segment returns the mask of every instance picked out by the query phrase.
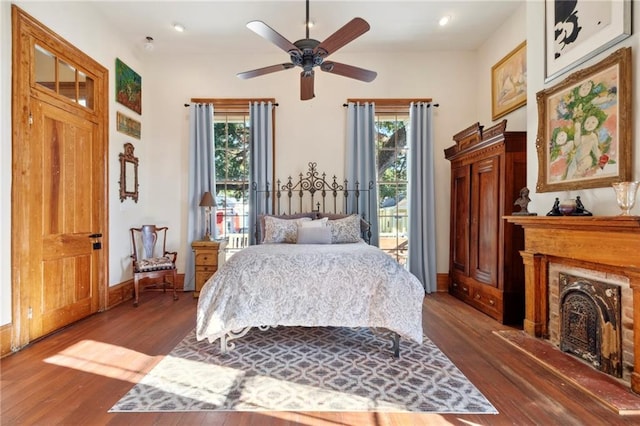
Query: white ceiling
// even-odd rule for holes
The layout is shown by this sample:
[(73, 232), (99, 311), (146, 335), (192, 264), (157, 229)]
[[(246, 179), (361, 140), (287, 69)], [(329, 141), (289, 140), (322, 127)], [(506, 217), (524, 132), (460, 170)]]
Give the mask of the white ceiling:
[[(141, 50), (148, 35), (154, 39), (154, 53), (174, 53), (213, 54), (224, 51), (233, 51), (249, 53), (277, 53), (280, 49), (247, 28), (245, 23), (260, 19), (291, 42), (305, 38), (306, 5), (304, 0), (272, 0), (146, 1), (95, 1), (91, 3), (117, 30), (120, 36)], [(370, 30), (340, 50), (340, 52), (424, 51), (443, 50), (475, 50), (527, 0), (446, 0), (380, 1), (352, 0), (346, 1), (324, 0), (310, 0), (310, 20), (317, 24), (310, 31), (310, 38), (322, 41), (353, 18), (361, 17), (371, 25)], [(447, 27), (439, 27), (438, 20), (444, 15), (450, 15), (452, 19)], [(178, 33), (172, 29), (173, 22), (185, 25), (186, 32)]]

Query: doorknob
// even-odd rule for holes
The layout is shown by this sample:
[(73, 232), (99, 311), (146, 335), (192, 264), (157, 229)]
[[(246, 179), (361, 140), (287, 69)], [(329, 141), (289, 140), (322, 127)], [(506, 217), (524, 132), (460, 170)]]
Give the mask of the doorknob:
[(97, 241), (97, 239), (102, 237), (102, 234), (100, 233), (89, 234), (89, 238), (94, 239), (93, 244), (92, 242), (92, 247), (94, 250), (98, 250), (101, 249), (101, 242), (99, 241)]

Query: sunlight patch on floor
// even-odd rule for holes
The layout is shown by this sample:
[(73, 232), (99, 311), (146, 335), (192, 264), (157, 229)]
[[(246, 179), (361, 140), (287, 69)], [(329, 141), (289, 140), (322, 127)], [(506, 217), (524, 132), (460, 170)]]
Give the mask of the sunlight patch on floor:
[(152, 356), (119, 346), (92, 340), (83, 340), (68, 347), (57, 354), (43, 360), (48, 363), (120, 380), (137, 383), (161, 360), (164, 356)]

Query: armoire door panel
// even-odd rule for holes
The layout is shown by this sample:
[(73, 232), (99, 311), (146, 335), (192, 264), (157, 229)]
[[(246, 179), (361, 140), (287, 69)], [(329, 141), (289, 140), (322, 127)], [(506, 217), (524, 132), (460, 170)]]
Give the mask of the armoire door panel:
[(469, 247), (468, 243), (469, 235), (469, 205), (468, 201), (470, 192), (469, 166), (457, 168), (452, 172), (452, 197), (454, 201), (451, 206), (456, 210), (451, 219), (452, 223), (451, 227), (452, 231), (452, 249), (451, 251), (453, 268), (468, 276), (469, 272)]
[(474, 219), (471, 242), (471, 275), (479, 281), (497, 287), (498, 238), (499, 226), (498, 222), (499, 218), (499, 157), (491, 157), (472, 165), (472, 215)]

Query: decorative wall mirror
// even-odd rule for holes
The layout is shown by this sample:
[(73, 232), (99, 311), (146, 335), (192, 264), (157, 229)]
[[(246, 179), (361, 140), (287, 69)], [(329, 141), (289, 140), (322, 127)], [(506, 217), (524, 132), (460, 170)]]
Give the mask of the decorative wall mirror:
[(130, 143), (124, 143), (124, 153), (120, 153), (119, 156), (121, 169), (120, 180), (120, 198), (121, 202), (128, 198), (132, 198), (136, 203), (138, 200), (138, 158), (134, 156), (134, 146)]

